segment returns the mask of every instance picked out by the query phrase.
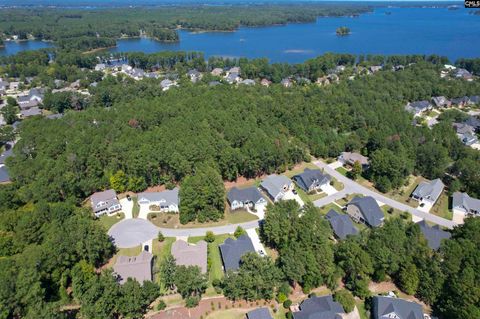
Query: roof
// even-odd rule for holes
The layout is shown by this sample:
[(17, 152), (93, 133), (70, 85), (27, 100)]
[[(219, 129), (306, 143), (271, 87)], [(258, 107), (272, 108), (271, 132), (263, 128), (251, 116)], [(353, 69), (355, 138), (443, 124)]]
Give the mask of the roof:
[(3, 164), (5, 164), (6, 159), (9, 157), (13, 155), (13, 147), (11, 147), (5, 151), (4, 152), (0, 154), (0, 165)]
[(349, 215), (341, 214), (338, 213), (332, 209), (327, 213), (326, 217), (330, 224), (336, 236), (341, 239), (345, 239), (349, 235), (355, 235), (359, 233), (358, 229), (354, 225)]
[(480, 212), (480, 200), (475, 198), (470, 197), (467, 193), (455, 192), (452, 197), (452, 207), (454, 208), (461, 209), (467, 212), (471, 211), (471, 210), (475, 211)]
[(246, 79), (242, 81), (239, 83), (246, 85), (255, 85), (255, 81), (251, 79)]
[(161, 87), (167, 87), (173, 85), (173, 82), (172, 81), (168, 79), (165, 79), (160, 82)]
[(386, 315), (393, 313), (397, 315), (399, 319), (423, 319), (424, 317), (423, 311), (421, 305), (414, 302), (410, 302), (402, 299), (380, 296), (374, 296), (373, 299), (373, 315), (375, 319), (379, 319)]
[(441, 243), (442, 239), (448, 239), (451, 237), (451, 233), (448, 232), (441, 229), (440, 226), (436, 225), (432, 227), (427, 224), (423, 219), (422, 221), (418, 222), (419, 227), (427, 241), (430, 248), (436, 250), (439, 248)]
[(193, 76), (197, 77), (201, 75), (201, 73), (195, 69), (191, 70), (190, 69), (187, 73), (188, 76)]
[(10, 177), (6, 167), (4, 166), (0, 166), (0, 183), (10, 182)]
[(465, 134), (472, 133), (475, 131), (474, 127), (471, 126), (466, 123), (454, 123), (452, 124), (455, 129), (457, 134)]
[(436, 179), (429, 182), (425, 181), (421, 182), (416, 188), (413, 192), (412, 195), (416, 197), (426, 199), (424, 198), (429, 199), (435, 202), (441, 194), (444, 188), (444, 186), (443, 182), (439, 179)]
[(119, 256), (114, 266), (113, 265), (114, 272), (119, 275), (120, 284), (126, 282), (127, 278), (132, 278), (136, 280), (140, 283), (152, 280), (152, 262), (153, 256), (150, 252), (143, 251), (137, 256), (130, 257), (128, 256)]
[(219, 245), (219, 247), (225, 271), (230, 270), (236, 270), (240, 267), (240, 263), (241, 257), (245, 254), (249, 252), (255, 252), (255, 250), (251, 240), (247, 235), (242, 235), (236, 240), (229, 238), (226, 239), (223, 244)]
[(28, 117), (32, 116), (41, 115), (42, 113), (41, 109), (40, 109), (37, 107), (31, 107), (31, 108), (27, 110), (23, 110), (21, 111), (21, 115), (24, 117)]
[(247, 313), (246, 315), (248, 319), (272, 319), (272, 317), (270, 313), (268, 308), (264, 307), (265, 308), (258, 308)]
[(323, 185), (331, 181), (331, 177), (327, 174), (323, 174), (319, 169), (313, 169), (305, 168), (303, 172), (294, 176), (293, 175), (293, 180), (297, 183), (299, 187), (306, 191), (313, 185), (316, 184), (316, 186)]
[(468, 103), (470, 100), (468, 96), (467, 96), (462, 96), (464, 97), (455, 98), (451, 99), (452, 104), (459, 105), (457, 104)]
[(354, 152), (342, 152), (341, 154), (341, 158), (342, 158), (346, 161), (352, 163), (354, 163), (358, 161), (361, 165), (367, 165), (369, 164), (369, 160), (368, 157), (366, 157), (358, 153)]
[(419, 110), (424, 110), (430, 107), (431, 105), (429, 101), (423, 100), (421, 101), (416, 101), (409, 103), (410, 108), (413, 108)]
[(480, 96), (476, 95), (478, 96), (470, 96), (470, 102), (474, 103), (475, 104), (479, 104), (480, 102)]
[(464, 123), (476, 129), (479, 129), (480, 127), (480, 119), (476, 117), (472, 116), (470, 116)]
[[(118, 203), (117, 195), (115, 191), (111, 189), (100, 192), (97, 192), (91, 195), (90, 199), (91, 201), (92, 207), (95, 213), (96, 212), (105, 209), (105, 207), (109, 207)], [(96, 205), (101, 202), (105, 202), (107, 204), (100, 207), (96, 208)]]
[(334, 301), (332, 295), (328, 295), (320, 297), (313, 296), (303, 301), (300, 305), (300, 311), (296, 312), (293, 312), (293, 319), (340, 319), (343, 317), (339, 314), (345, 313), (343, 307), (338, 303)]
[(193, 266), (199, 266), (203, 273), (207, 273), (207, 248), (208, 246), (206, 242), (202, 240), (195, 244), (196, 245), (190, 244), (182, 240), (178, 240), (173, 243), (171, 248), (171, 252), (176, 261), (176, 265)]
[(150, 202), (160, 202), (164, 203), (169, 206), (174, 205), (178, 206), (179, 204), (179, 188), (175, 188), (171, 190), (167, 190), (160, 192), (147, 192), (139, 193), (137, 199), (138, 197), (138, 201), (146, 200)]
[(287, 176), (273, 174), (268, 176), (260, 183), (261, 187), (265, 189), (269, 194), (271, 196), (274, 198), (280, 193), (284, 190), (283, 189), (284, 185), (290, 185), (292, 182)]
[(449, 101), (443, 96), (437, 96), (432, 98), (433, 103), (438, 107), (444, 106), (448, 104)]
[(250, 202), (257, 203), (260, 199), (264, 199), (262, 195), (259, 190), (255, 187), (251, 187), (240, 189), (236, 187), (233, 187), (227, 194), (227, 198), (230, 204), (234, 201), (243, 202), (243, 203), (248, 202)]
[(356, 197), (351, 200), (347, 205), (354, 205), (358, 207), (368, 225), (375, 227), (379, 226), (383, 223), (384, 215), (378, 204), (373, 197), (369, 196), (365, 197)]

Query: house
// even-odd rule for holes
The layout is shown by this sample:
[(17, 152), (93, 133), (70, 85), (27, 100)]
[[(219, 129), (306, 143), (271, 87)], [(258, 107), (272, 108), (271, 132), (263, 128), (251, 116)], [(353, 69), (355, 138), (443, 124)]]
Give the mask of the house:
[(422, 113), (432, 109), (432, 106), (429, 101), (424, 100), (422, 101), (417, 101), (408, 103), (405, 107), (405, 110), (415, 116), (419, 116)]
[(139, 193), (137, 197), (139, 205), (144, 206), (144, 205), (148, 208), (151, 206), (156, 206), (159, 208), (155, 211), (166, 212), (179, 212), (179, 188), (175, 188), (171, 190), (167, 190), (160, 192), (147, 192)]
[(370, 65), (369, 70), (371, 73), (375, 73), (381, 70), (382, 70), (383, 67), (381, 66), (371, 66)]
[(472, 127), (475, 131), (480, 130), (480, 119), (476, 117), (472, 116), (471, 116), (466, 120), (465, 119), (464, 123)]
[(313, 296), (303, 301), (298, 307), (298, 309), (294, 309), (293, 313), (293, 319), (340, 319), (345, 312), (341, 304), (334, 301), (332, 295), (328, 295), (320, 297)]
[(410, 302), (402, 299), (382, 296), (373, 296), (372, 315), (373, 319), (424, 319), (424, 314), (421, 305), (414, 302)]
[(267, 203), (266, 199), (262, 195), (256, 187), (251, 187), (240, 189), (234, 186), (227, 194), (227, 199), (229, 203), (232, 210), (243, 208), (251, 208), (255, 209), (258, 205), (266, 205)]
[(147, 251), (143, 251), (137, 256), (119, 256), (113, 268), (114, 272), (117, 274), (119, 282), (122, 284), (126, 282), (128, 278), (134, 279), (141, 284), (146, 281), (152, 281), (152, 267), (153, 255)]
[(340, 214), (332, 209), (327, 213), (326, 218), (329, 222), (331, 226), (335, 236), (340, 239), (345, 239), (349, 235), (357, 235), (359, 232), (357, 228), (354, 225), (349, 215), (344, 214)]
[(453, 74), (455, 78), (460, 78), (468, 81), (472, 81), (473, 80), (473, 76), (470, 72), (465, 69), (461, 68), (457, 68), (457, 69), (453, 71)]
[(192, 266), (197, 266), (201, 269), (202, 273), (207, 273), (207, 252), (208, 244), (202, 240), (195, 244), (190, 244), (182, 240), (177, 240), (172, 244), (171, 251), (172, 256), (175, 258), (177, 265)]
[(369, 165), (369, 161), (368, 157), (366, 157), (358, 153), (352, 152), (342, 152), (340, 156), (338, 157), (338, 161), (344, 165), (354, 166), (355, 162), (359, 162), (364, 170), (368, 168), (370, 164)]
[(191, 81), (191, 82), (195, 83), (202, 79), (203, 75), (198, 71), (194, 69), (195, 70), (189, 70), (187, 73), (187, 77), (189, 77)]
[(247, 85), (252, 86), (250, 85), (255, 85), (255, 81), (251, 79), (246, 79), (238, 83), (240, 84)]
[(221, 76), (223, 73), (223, 69), (221, 68), (215, 68), (211, 71), (211, 75), (216, 76)]
[(476, 95), (478, 96), (470, 96), (469, 99), (471, 104), (480, 105), (480, 96)]
[(365, 224), (370, 227), (377, 227), (382, 225), (384, 220), (384, 215), (378, 204), (373, 197), (369, 196), (364, 197), (356, 197), (351, 200), (346, 206), (346, 211), (352, 218), (356, 222), (360, 222)]
[(339, 83), (340, 79), (337, 74), (333, 73), (332, 73), (325, 76), (317, 78), (316, 82), (315, 83), (320, 86), (326, 86), (330, 84), (337, 83)]
[(8, 171), (5, 165), (0, 165), (0, 184), (7, 183), (11, 181)]
[(465, 97), (453, 98), (451, 101), (452, 106), (461, 107), (467, 106), (470, 102), (470, 100), (468, 96), (463, 96)]
[(41, 109), (35, 106), (27, 109), (22, 109), (20, 113), (21, 118), (26, 118), (39, 115), (42, 115), (42, 113)]
[(5, 91), (8, 90), (8, 89), (10, 85), (11, 84), (7, 81), (4, 81), (2, 78), (0, 81), (0, 89), (1, 91)]
[(272, 82), (267, 79), (266, 80), (265, 78), (261, 80), (260, 83), (263, 87), (264, 86), (269, 87), (270, 86)]
[(447, 108), (451, 106), (451, 102), (445, 97), (443, 96), (435, 96), (437, 97), (432, 97), (432, 102), (434, 106), (434, 107), (441, 108)]
[(427, 241), (430, 248), (434, 250), (438, 250), (440, 246), (443, 239), (448, 239), (451, 237), (451, 233), (448, 232), (441, 229), (440, 226), (436, 225), (431, 227), (431, 226), (427, 224), (425, 220), (420, 221), (416, 224), (419, 225), (421, 231)]
[(462, 142), (464, 144), (468, 146), (472, 145), (478, 142), (478, 139), (475, 133), (475, 131), (476, 131), (474, 127), (465, 122), (463, 123), (453, 123), (453, 126), (456, 131), (457, 135)]
[(126, 64), (122, 64), (121, 67), (121, 71), (125, 73), (127, 73), (132, 70), (132, 67), (130, 65)]
[(291, 180), (285, 176), (273, 174), (268, 176), (261, 182), (260, 186), (268, 195), (274, 202), (280, 201), (284, 197), (287, 192), (293, 190), (293, 184)]
[(470, 197), (467, 193), (455, 192), (452, 196), (452, 209), (454, 213), (460, 213), (466, 215), (480, 216), (480, 199)]
[(436, 179), (429, 182), (427, 181), (420, 182), (411, 195), (412, 198), (424, 204), (434, 205), (442, 193), (445, 186), (440, 179)]
[(175, 82), (170, 80), (171, 79), (165, 79), (160, 82), (160, 85), (162, 89), (162, 91), (166, 91), (171, 87), (176, 85), (176, 83)]
[(264, 307), (265, 308), (258, 308), (251, 311), (246, 314), (246, 319), (273, 319), (268, 308)]
[(9, 89), (9, 90), (16, 91), (19, 89), (20, 83), (21, 82), (16, 81), (14, 82), (10, 82)]
[(112, 214), (117, 211), (121, 210), (121, 205), (118, 200), (117, 195), (115, 191), (111, 189), (108, 190), (94, 193), (90, 198), (91, 206), (96, 216), (98, 217), (104, 214)]
[(285, 88), (289, 88), (293, 86), (293, 82), (288, 78), (285, 78), (281, 80), (281, 85), (285, 87)]
[(102, 70), (106, 69), (106, 64), (102, 63), (98, 63), (100, 64), (96, 64), (94, 70), (97, 71), (104, 71)]
[(227, 72), (227, 74), (236, 73), (236, 74), (240, 74), (240, 67), (234, 67), (230, 68)]
[(241, 76), (240, 78), (239, 73), (228, 73), (225, 77), (226, 82), (230, 84), (238, 83), (238, 82), (242, 81)]
[(17, 101), (19, 105), (20, 109), (25, 110), (37, 106), (43, 102), (44, 94), (44, 89), (34, 88), (32, 89), (31, 89), (27, 95), (17, 97)]
[(319, 169), (313, 169), (305, 168), (303, 172), (294, 176), (292, 178), (301, 189), (308, 193), (314, 191), (321, 189), (325, 186), (329, 185), (331, 181), (331, 177), (327, 174), (323, 174)]
[(220, 252), (225, 273), (229, 270), (235, 271), (239, 269), (241, 261), (241, 257), (247, 253), (251, 252), (255, 252), (253, 244), (250, 238), (246, 235), (242, 235), (236, 240), (229, 238), (226, 239), (223, 244), (219, 245)]

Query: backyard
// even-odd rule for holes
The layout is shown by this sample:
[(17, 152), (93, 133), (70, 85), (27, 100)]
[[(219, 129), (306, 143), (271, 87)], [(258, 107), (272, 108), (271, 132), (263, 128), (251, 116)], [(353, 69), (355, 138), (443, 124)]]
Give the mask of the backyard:
[(95, 220), (107, 231), (115, 224), (120, 221), (124, 219), (125, 217), (123, 213), (117, 213), (109, 217), (106, 213)]
[(452, 220), (453, 216), (453, 212), (448, 208), (451, 206), (449, 197), (444, 193), (442, 193), (442, 194), (436, 203), (429, 212), (433, 214), (444, 218), (445, 218), (449, 220)]

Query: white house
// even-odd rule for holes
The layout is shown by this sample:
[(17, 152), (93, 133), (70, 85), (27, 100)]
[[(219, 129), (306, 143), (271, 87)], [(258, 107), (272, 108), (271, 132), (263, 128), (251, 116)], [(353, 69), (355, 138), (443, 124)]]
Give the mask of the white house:
[(267, 203), (266, 199), (262, 195), (256, 187), (252, 187), (241, 189), (234, 187), (227, 193), (227, 199), (229, 203), (232, 210), (244, 208), (251, 208), (255, 209), (262, 205), (266, 205)]
[(160, 209), (154, 211), (167, 212), (179, 212), (179, 190), (177, 187), (172, 190), (167, 190), (160, 192), (144, 192), (138, 194), (138, 204), (147, 208), (151, 206), (156, 206)]
[(92, 195), (90, 199), (92, 208), (96, 216), (98, 217), (104, 214), (112, 214), (118, 211), (122, 208), (115, 191), (110, 189), (102, 192), (97, 192)]

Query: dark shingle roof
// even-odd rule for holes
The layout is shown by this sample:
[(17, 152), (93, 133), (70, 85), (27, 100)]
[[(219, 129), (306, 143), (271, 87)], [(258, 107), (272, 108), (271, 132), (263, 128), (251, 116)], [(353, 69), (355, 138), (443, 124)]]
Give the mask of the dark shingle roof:
[(442, 239), (448, 239), (452, 236), (451, 235), (450, 233), (441, 229), (438, 225), (431, 227), (423, 220), (416, 224), (418, 224), (420, 228), (420, 229), (427, 241), (430, 248), (436, 250), (439, 248), (441, 243)]
[(348, 205), (352, 204), (358, 207), (364, 217), (367, 224), (373, 227), (376, 227), (381, 225), (385, 216), (377, 203), (373, 197), (368, 196), (366, 197), (356, 197), (349, 202)]
[(5, 164), (6, 159), (11, 156), (12, 156), (13, 152), (13, 147), (10, 147), (9, 149), (0, 154), (0, 164)]
[(423, 319), (424, 317), (422, 307), (418, 304), (414, 302), (410, 302), (402, 299), (388, 297), (378, 296), (373, 297), (373, 315), (374, 319), (379, 319), (386, 315), (394, 313), (401, 319)]
[(235, 200), (241, 202), (245, 203), (246, 202), (250, 202), (257, 203), (259, 200), (263, 198), (262, 194), (260, 192), (256, 187), (252, 187), (241, 189), (234, 187), (227, 193), (227, 198), (230, 204)]
[(231, 238), (227, 238), (219, 247), (225, 271), (230, 270), (236, 270), (240, 267), (240, 263), (241, 257), (245, 254), (249, 252), (255, 252), (255, 250), (251, 240), (247, 235), (242, 235), (236, 240)]
[(0, 169), (0, 183), (10, 182), (10, 177), (8, 172), (5, 166), (1, 166)]
[(293, 176), (293, 180), (297, 183), (297, 185), (305, 191), (308, 191), (311, 186), (315, 184), (315, 188), (326, 183), (329, 183), (331, 179), (329, 175), (324, 174), (318, 169), (312, 169), (306, 168), (303, 172), (297, 175)]
[(247, 313), (246, 315), (248, 319), (272, 319), (272, 317), (268, 309), (269, 308), (258, 308)]
[(356, 229), (350, 217), (344, 214), (340, 214), (335, 211), (331, 209), (327, 214), (326, 217), (330, 223), (335, 235), (341, 239), (345, 239), (349, 235), (354, 235), (358, 234), (358, 229)]
[(340, 319), (342, 318), (340, 314), (344, 313), (343, 307), (338, 303), (333, 300), (332, 295), (326, 295), (328, 296), (318, 297), (314, 296), (307, 299), (303, 301), (300, 305), (300, 312), (293, 312), (293, 319)]

